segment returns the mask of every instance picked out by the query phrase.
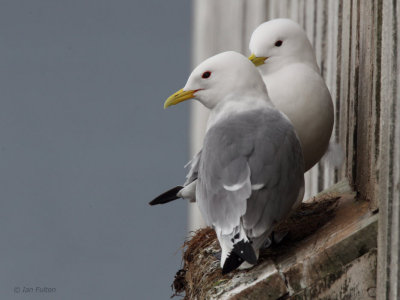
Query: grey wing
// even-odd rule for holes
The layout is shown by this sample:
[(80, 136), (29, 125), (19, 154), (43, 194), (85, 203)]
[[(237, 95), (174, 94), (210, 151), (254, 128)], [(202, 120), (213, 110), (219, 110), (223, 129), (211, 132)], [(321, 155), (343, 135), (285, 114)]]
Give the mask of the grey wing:
[(191, 159), (193, 160), (189, 161), (185, 167), (189, 166), (190, 168), (188, 173), (186, 176), (186, 180), (184, 184), (184, 186), (185, 186), (191, 183), (196, 180), (198, 176), (198, 172), (199, 166), (202, 150), (201, 150)]
[(195, 202), (196, 200), (196, 189), (198, 173), (199, 165), (201, 157), (202, 150), (200, 150), (192, 159), (192, 160), (187, 163), (185, 167), (190, 167), (188, 174), (186, 176), (186, 180), (183, 187), (177, 194), (178, 197), (189, 200), (191, 202)]
[[(298, 199), (302, 198), (304, 185), (304, 162), (301, 147), (298, 139), (292, 126), (286, 119), (283, 119), (273, 125), (276, 125), (273, 131), (267, 134), (268, 138), (259, 140), (254, 153), (249, 160), (250, 167), (252, 172), (251, 181), (253, 185), (258, 187), (247, 201), (247, 208), (246, 213), (242, 218), (244, 228), (249, 238), (256, 238), (261, 236), (267, 231), (271, 231), (274, 225), (279, 222), (287, 216)], [(273, 153), (272, 158), (263, 156), (262, 153)]]
[(246, 210), (246, 199), (248, 199), (251, 193), (250, 170), (247, 160), (247, 156), (251, 153), (253, 146), (251, 142), (251, 135), (247, 134), (252, 131), (245, 123), (237, 118), (232, 118), (218, 123), (209, 129), (204, 140), (202, 153), (200, 163), (196, 191), (196, 196), (198, 205), (207, 224), (212, 226), (217, 230), (221, 230), (216, 234), (230, 234), (240, 223), (240, 219)]
[(289, 121), (276, 110), (272, 110), (266, 115), (257, 111), (250, 112), (238, 118), (225, 120), (222, 124), (216, 125), (208, 131), (204, 142), (203, 151), (199, 167), (199, 172), (196, 195), (200, 209), (208, 224), (220, 229), (222, 234), (229, 234), (239, 225), (241, 221), (249, 237), (257, 237), (266, 232), (273, 223), (286, 215), (296, 200), (300, 188), (303, 184), (303, 174), (304, 166), (301, 148), (293, 128)]

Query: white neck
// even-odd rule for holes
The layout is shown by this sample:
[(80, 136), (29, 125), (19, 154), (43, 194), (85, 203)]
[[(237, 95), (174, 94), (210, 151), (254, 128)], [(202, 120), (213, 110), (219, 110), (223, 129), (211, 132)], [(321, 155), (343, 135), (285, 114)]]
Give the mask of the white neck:
[(281, 70), (285, 67), (286, 67), (292, 64), (302, 63), (308, 66), (313, 69), (318, 73), (320, 73), (319, 67), (318, 66), (314, 58), (306, 60), (299, 60), (298, 58), (294, 57), (272, 57), (268, 59), (267, 59), (266, 63), (258, 68), (260, 70), (262, 75), (268, 75)]

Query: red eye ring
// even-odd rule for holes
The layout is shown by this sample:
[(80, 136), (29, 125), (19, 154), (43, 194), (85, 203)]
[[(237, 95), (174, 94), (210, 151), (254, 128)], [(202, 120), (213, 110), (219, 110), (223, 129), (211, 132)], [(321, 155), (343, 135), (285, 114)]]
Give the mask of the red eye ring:
[(211, 76), (211, 72), (209, 71), (207, 71), (202, 74), (202, 78), (205, 79), (209, 78)]

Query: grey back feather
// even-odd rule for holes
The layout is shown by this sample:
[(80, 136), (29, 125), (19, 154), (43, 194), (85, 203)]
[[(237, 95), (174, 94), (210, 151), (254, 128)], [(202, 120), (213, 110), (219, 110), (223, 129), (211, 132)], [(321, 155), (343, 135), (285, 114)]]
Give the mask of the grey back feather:
[(185, 167), (189, 166), (190, 168), (188, 173), (186, 176), (186, 180), (184, 184), (184, 186), (186, 186), (196, 180), (197, 180), (198, 174), (199, 164), (201, 156), (202, 150), (201, 150), (191, 159), (193, 160), (189, 161)]
[[(205, 220), (223, 235), (232, 234), (241, 223), (248, 237), (253, 239), (260, 238), (264, 239), (270, 232), (274, 224), (286, 216), (295, 202), (304, 183), (304, 165), (301, 147), (292, 125), (280, 112), (273, 108), (266, 108), (236, 114), (218, 122), (208, 130), (198, 164), (196, 196), (198, 204)], [(252, 185), (262, 186), (259, 190), (252, 190)], [(236, 187), (229, 190), (232, 186)]]

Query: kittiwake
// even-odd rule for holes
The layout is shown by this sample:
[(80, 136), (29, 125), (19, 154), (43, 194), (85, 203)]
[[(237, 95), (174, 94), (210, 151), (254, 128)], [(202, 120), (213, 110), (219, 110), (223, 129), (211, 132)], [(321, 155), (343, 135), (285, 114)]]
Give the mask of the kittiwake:
[(306, 171), (320, 161), (328, 147), (332, 132), (334, 120), (334, 109), (330, 93), (320, 72), (312, 46), (306, 34), (299, 24), (289, 19), (274, 19), (258, 26), (251, 35), (249, 47), (252, 54), (249, 58), (258, 68), (267, 87), (268, 93), (276, 108), (288, 116), (296, 130), (302, 145)]
[(211, 111), (202, 150), (196, 157), (187, 177), (196, 179), (195, 196), (202, 215), (207, 224), (215, 229), (222, 250), (221, 259), (221, 267), (224, 274), (240, 267), (249, 267), (257, 263), (259, 250), (266, 242), (275, 225), (287, 217), (294, 205), (302, 201), (304, 190), (304, 163), (301, 146), (295, 130), (287, 117), (274, 107), (269, 99), (265, 85), (256, 67), (244, 56), (235, 52), (225, 52), (204, 60), (191, 74), (184, 88), (169, 97), (165, 103), (165, 108), (189, 99), (196, 99)]

